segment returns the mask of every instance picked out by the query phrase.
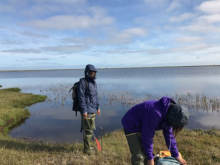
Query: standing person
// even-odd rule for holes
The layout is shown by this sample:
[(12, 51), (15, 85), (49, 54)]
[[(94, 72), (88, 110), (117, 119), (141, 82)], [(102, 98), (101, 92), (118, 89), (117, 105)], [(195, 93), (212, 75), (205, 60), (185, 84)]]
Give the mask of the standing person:
[(85, 77), (84, 79), (80, 79), (79, 85), (77, 87), (78, 96), (79, 106), (81, 110), (82, 122), (81, 124), (83, 132), (84, 152), (86, 154), (90, 155), (91, 153), (90, 141), (92, 137), (93, 131), (94, 128), (95, 130), (95, 112), (96, 114), (96, 111), (99, 116), (101, 112), (99, 106), (99, 102), (97, 89), (97, 85), (95, 80), (96, 78), (96, 74), (97, 70), (96, 69), (93, 65), (89, 64), (88, 64), (85, 69)]
[(178, 132), (180, 132), (185, 125), (188, 124), (188, 120), (189, 116), (188, 109), (185, 107), (175, 103), (171, 98), (167, 97), (162, 97), (159, 101), (155, 100), (147, 101), (136, 105), (129, 110), (124, 116), (121, 121), (124, 128), (124, 130), (129, 147), (130, 151), (132, 155), (131, 159), (132, 165), (144, 165), (144, 161), (148, 165), (154, 165), (153, 146), (153, 138), (156, 130), (163, 130), (163, 134), (166, 142), (166, 144), (171, 153), (172, 157), (176, 158), (179, 163), (186, 165), (186, 161), (180, 157), (178, 152), (177, 145), (175, 138)]

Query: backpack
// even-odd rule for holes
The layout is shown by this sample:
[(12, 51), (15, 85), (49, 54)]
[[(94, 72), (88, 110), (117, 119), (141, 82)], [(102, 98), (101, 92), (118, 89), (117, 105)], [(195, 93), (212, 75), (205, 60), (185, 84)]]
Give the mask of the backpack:
[[(69, 92), (71, 92), (72, 89), (72, 95), (73, 103), (72, 110), (76, 112), (76, 115), (74, 116), (77, 116), (77, 113), (78, 111), (81, 112), (81, 110), (79, 106), (78, 99), (78, 94), (77, 87), (79, 83), (79, 82), (80, 81), (76, 82), (75, 83), (72, 88), (71, 88)], [(81, 78), (85, 81), (86, 90), (86, 94), (88, 92), (89, 88), (89, 86), (87, 80), (85, 78)]]
[(168, 156), (167, 157), (159, 158), (156, 164), (157, 165), (180, 165), (180, 164), (175, 158)]

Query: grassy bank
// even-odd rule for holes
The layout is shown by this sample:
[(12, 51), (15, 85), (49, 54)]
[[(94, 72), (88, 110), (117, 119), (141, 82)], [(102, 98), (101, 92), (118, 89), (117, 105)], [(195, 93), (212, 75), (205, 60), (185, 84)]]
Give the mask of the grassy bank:
[[(47, 142), (43, 142), (31, 139), (16, 139), (12, 138), (5, 133), (9, 130), (8, 129), (23, 119), (27, 118), (30, 114), (28, 110), (23, 108), (29, 105), (45, 100), (45, 96), (36, 95), (21, 93), (19, 88), (0, 89), (0, 119), (1, 123), (0, 142), (0, 164), (3, 165), (66, 165), (130, 165), (130, 154), (124, 134), (121, 130), (115, 131), (111, 133), (107, 133), (102, 139), (99, 139), (102, 147), (102, 151), (90, 156), (83, 155), (83, 144), (79, 143), (71, 144), (56, 144)], [(178, 135), (177, 140), (179, 150), (189, 165), (220, 165), (220, 130), (184, 130)], [(163, 136), (161, 131), (157, 131), (154, 140), (154, 154), (158, 154), (160, 150), (165, 150), (166, 148)]]
[(21, 93), (19, 88), (9, 88), (5, 89), (0, 89), (0, 132), (2, 132), (7, 133), (9, 129), (30, 116), (30, 112), (24, 107), (31, 105), (35, 103), (44, 101), (46, 98), (46, 96), (36, 95), (31, 94)]

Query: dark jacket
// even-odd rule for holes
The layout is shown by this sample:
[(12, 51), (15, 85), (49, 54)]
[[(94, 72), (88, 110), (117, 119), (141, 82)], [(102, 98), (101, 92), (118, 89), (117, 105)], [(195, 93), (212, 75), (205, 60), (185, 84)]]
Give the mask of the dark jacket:
[(167, 97), (164, 97), (159, 100), (153, 100), (144, 102), (137, 105), (133, 107), (126, 113), (122, 119), (122, 126), (123, 124), (125, 130), (130, 133), (137, 133), (135, 132), (141, 133), (143, 147), (145, 152), (148, 159), (153, 159), (153, 138), (156, 130), (163, 130), (163, 133), (168, 149), (170, 149), (172, 156), (176, 158), (177, 157), (179, 156), (176, 141), (173, 134), (172, 127), (169, 126), (166, 121), (166, 114), (171, 100), (175, 103), (171, 98)]
[(92, 65), (90, 64), (86, 66), (85, 71), (85, 78), (88, 83), (88, 89), (86, 89), (85, 79), (80, 79), (79, 85), (77, 86), (78, 96), (79, 105), (81, 109), (82, 114), (87, 113), (95, 113), (99, 108), (99, 103), (97, 87), (95, 80), (95, 79), (89, 77), (88, 73), (90, 72), (88, 71), (93, 71), (97, 72), (96, 68)]

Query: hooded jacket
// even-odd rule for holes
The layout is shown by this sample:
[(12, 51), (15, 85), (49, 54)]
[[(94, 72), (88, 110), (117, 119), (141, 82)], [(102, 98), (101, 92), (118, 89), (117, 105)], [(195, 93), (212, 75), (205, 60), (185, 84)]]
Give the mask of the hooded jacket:
[(141, 133), (142, 142), (144, 150), (146, 155), (149, 160), (153, 159), (153, 138), (155, 134), (155, 131), (160, 130), (162, 130), (166, 143), (167, 146), (170, 151), (172, 156), (176, 158), (176, 157), (180, 156), (179, 155), (175, 138), (173, 134), (172, 127), (167, 124), (166, 120), (166, 116), (169, 105), (171, 101), (175, 103), (171, 98), (167, 97), (164, 97), (159, 100), (154, 100), (148, 101), (138, 104), (130, 109), (124, 116), (121, 121), (124, 128), (127, 132), (132, 133)]
[(93, 78), (89, 77), (89, 71), (93, 71), (97, 72), (96, 68), (93, 65), (89, 64), (88, 64), (85, 69), (85, 73), (84, 71), (86, 81), (88, 82), (88, 89), (86, 89), (85, 79), (80, 79), (79, 84), (80, 85), (77, 85), (78, 98), (79, 104), (80, 109), (82, 114), (87, 113), (95, 113), (99, 108), (99, 103), (97, 87), (95, 80), (95, 78)]

